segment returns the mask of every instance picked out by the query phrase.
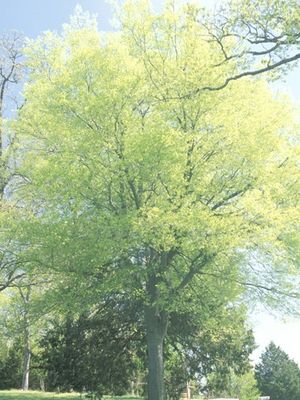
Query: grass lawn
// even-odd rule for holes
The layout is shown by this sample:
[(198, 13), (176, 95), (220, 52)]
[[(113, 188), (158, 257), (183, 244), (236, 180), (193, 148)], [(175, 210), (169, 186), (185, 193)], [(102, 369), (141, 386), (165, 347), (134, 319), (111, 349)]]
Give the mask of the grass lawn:
[[(74, 393), (67, 393), (59, 394), (46, 392), (36, 391), (32, 391), (24, 392), (20, 390), (10, 390), (8, 391), (0, 391), (0, 400), (84, 400), (84, 396), (80, 396), (80, 394)], [(110, 400), (143, 400), (140, 398), (128, 396), (114, 397), (105, 396), (105, 399)]]
[(80, 400), (80, 395), (76, 393), (60, 394), (43, 392), (39, 391), (29, 391), (25, 392), (20, 390), (9, 390), (5, 391), (0, 391), (0, 399), (3, 400), (55, 400)]

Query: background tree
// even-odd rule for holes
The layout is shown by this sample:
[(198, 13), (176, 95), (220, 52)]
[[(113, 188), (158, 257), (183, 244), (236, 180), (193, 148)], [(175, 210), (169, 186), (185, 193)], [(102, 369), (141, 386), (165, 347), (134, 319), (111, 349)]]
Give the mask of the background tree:
[[(23, 359), (22, 348), (22, 338), (18, 338), (17, 338), (13, 342), (8, 344), (8, 350), (6, 355), (1, 355), (0, 366), (0, 389), (2, 390), (16, 388), (20, 388), (20, 383), (22, 380), (22, 363)], [(18, 343), (18, 339), (21, 341)]]
[(271, 400), (279, 400), (286, 398), (293, 400), (299, 399), (300, 393), (300, 370), (298, 365), (288, 357), (288, 355), (272, 342), (271, 342), (262, 355), (260, 363), (255, 367), (255, 374), (259, 389), (262, 395), (267, 395), (271, 397)]
[(23, 55), (23, 37), (18, 31), (0, 35), (0, 202), (0, 238), (1, 243), (0, 248), (0, 291), (14, 284), (18, 279), (23, 277), (24, 273), (20, 269), (16, 257), (17, 250), (13, 236), (7, 236), (7, 227), (6, 222), (8, 217), (12, 211), (4, 198), (7, 186), (14, 174), (13, 147), (13, 143), (16, 137), (11, 132), (6, 121), (14, 112), (18, 106), (19, 101), (17, 92), (20, 88), (19, 86), (23, 76), (24, 68), (22, 59)]
[(76, 318), (70, 315), (53, 323), (52, 327), (45, 331), (40, 341), (39, 367), (45, 376), (45, 389), (52, 391), (56, 390), (65, 391), (86, 391), (95, 393), (99, 396), (103, 394), (126, 394), (130, 390), (130, 385), (137, 368), (135, 361), (137, 353), (141, 354), (140, 347), (145, 347), (141, 337), (141, 330), (136, 328), (137, 323), (135, 319), (134, 309), (129, 305), (120, 305), (111, 300), (104, 305), (99, 306), (92, 316), (82, 315)]
[[(165, 365), (166, 373), (166, 386), (167, 392), (171, 399), (179, 399), (189, 381), (193, 382), (194, 392), (207, 393), (211, 388), (205, 383), (212, 373), (225, 377), (233, 370), (238, 376), (243, 374), (250, 369), (249, 356), (254, 348), (254, 339), (252, 331), (248, 328), (245, 322), (246, 317), (243, 308), (223, 306), (207, 312), (203, 310), (198, 313), (186, 313), (179, 315), (171, 313), (168, 331), (166, 339)], [(209, 306), (209, 299), (205, 304)]]
[(215, 371), (208, 375), (207, 380), (207, 386), (209, 397), (224, 397), (237, 398), (241, 400), (257, 400), (259, 397), (259, 392), (253, 370), (250, 369), (246, 372), (241, 374), (237, 374), (234, 370), (229, 368), (227, 371)]
[[(285, 279), (287, 273), (298, 273), (289, 237), (299, 237), (299, 199), (298, 132), (291, 129), (292, 117), (288, 106), (274, 97), (264, 81), (256, 79), (243, 79), (231, 85), (221, 86), (243, 65), (244, 57), (235, 57), (231, 63), (223, 63), (224, 53), (219, 44), (206, 35), (206, 29), (197, 19), (200, 10), (188, 6), (177, 12), (169, 3), (161, 15), (154, 15), (146, 3), (125, 3), (122, 19), (122, 29), (117, 38), (112, 35), (103, 40), (92, 24), (85, 28), (75, 26), (67, 27), (61, 36), (49, 33), (32, 43), (27, 50), (31, 76), (25, 94), (27, 100), (21, 111), (16, 127), (23, 150), (20, 156), (20, 174), (27, 177), (29, 184), (21, 187), (16, 197), (26, 205), (26, 214), (18, 221), (18, 239), (22, 246), (24, 257), (34, 260), (40, 274), (50, 274), (56, 293), (65, 293), (64, 301), (74, 303), (79, 298), (82, 305), (92, 305), (111, 293), (142, 303), (147, 344), (149, 375), (149, 400), (164, 399), (163, 346), (172, 312), (185, 313), (209, 298), (209, 292), (222, 305), (238, 299), (245, 287), (254, 288), (258, 294), (267, 293), (274, 299), (281, 295), (296, 296), (290, 279)], [(197, 89), (216, 86), (225, 88), (221, 91)]]
[[(45, 386), (47, 390), (57, 390), (68, 391), (72, 389), (79, 391), (86, 390), (96, 393), (127, 393), (133, 381), (133, 388), (141, 393), (146, 387), (138, 385), (144, 381), (146, 366), (146, 343), (142, 320), (142, 305), (111, 298), (96, 308), (92, 315), (83, 315), (77, 318), (70, 315), (66, 318), (53, 320), (53, 327), (45, 330), (39, 344), (38, 364), (45, 375)], [(250, 368), (248, 358), (253, 349), (253, 337), (251, 332), (246, 329), (241, 310), (218, 310), (214, 308), (215, 315), (207, 314), (205, 321), (203, 313), (198, 314), (171, 315), (165, 351), (167, 392), (170, 399), (179, 399), (188, 380), (193, 380), (197, 385), (198, 391), (203, 390), (202, 380), (212, 369), (224, 374), (231, 368), (240, 373)]]
[[(1, 360), (2, 368), (1, 372), (3, 381), (6, 387), (15, 388), (21, 388), (28, 391), (29, 387), (30, 376), (32, 375), (33, 380), (31, 388), (40, 388), (40, 378), (34, 362), (31, 369), (32, 361), (32, 356), (38, 349), (37, 344), (41, 327), (47, 326), (47, 319), (44, 312), (39, 308), (38, 299), (42, 290), (42, 286), (38, 288), (34, 285), (38, 283), (31, 277), (27, 276), (15, 283), (15, 287), (9, 288), (3, 293), (0, 316), (0, 332), (7, 345), (7, 351), (2, 355)], [(40, 314), (43, 314), (43, 321), (40, 321)]]
[(14, 87), (19, 84), (22, 78), (23, 71), (22, 56), (23, 38), (21, 34), (17, 32), (13, 32), (6, 34), (2, 34), (0, 38), (0, 123), (1, 121), (0, 130), (0, 134), (1, 176), (1, 182), (0, 191), (2, 194), (7, 183), (8, 166), (4, 155), (4, 151), (9, 142), (9, 138), (7, 134), (4, 130), (3, 123), (4, 116), (9, 112), (8, 107), (12, 105), (12, 102), (16, 101), (17, 96)]

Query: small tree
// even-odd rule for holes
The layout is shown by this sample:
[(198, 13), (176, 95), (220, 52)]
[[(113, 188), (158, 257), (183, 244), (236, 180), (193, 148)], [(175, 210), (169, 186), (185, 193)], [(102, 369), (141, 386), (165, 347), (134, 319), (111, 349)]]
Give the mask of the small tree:
[(208, 384), (209, 394), (215, 397), (232, 397), (237, 398), (240, 400), (257, 400), (259, 396), (259, 393), (253, 370), (249, 369), (246, 373), (242, 374), (238, 374), (231, 368), (228, 373), (219, 372), (219, 371), (214, 372), (208, 376)]
[(261, 362), (256, 367), (255, 373), (259, 388), (263, 396), (264, 395), (269, 395), (272, 400), (283, 400), (281, 399), (298, 400), (300, 397), (300, 370), (297, 364), (287, 356), (288, 355), (272, 342), (271, 342), (261, 357)]

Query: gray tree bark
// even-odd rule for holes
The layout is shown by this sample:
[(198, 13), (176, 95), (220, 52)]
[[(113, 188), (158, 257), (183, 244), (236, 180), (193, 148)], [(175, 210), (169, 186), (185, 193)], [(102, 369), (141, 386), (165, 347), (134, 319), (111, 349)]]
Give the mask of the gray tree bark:
[(146, 333), (147, 341), (148, 363), (148, 400), (164, 400), (165, 398), (164, 376), (163, 353), (163, 344), (167, 329), (167, 314), (163, 312), (157, 313), (154, 307), (148, 306), (145, 311)]
[(165, 394), (164, 375), (163, 350), (164, 339), (167, 333), (168, 315), (166, 311), (160, 310), (157, 301), (159, 297), (159, 292), (156, 285), (157, 283), (155, 276), (151, 276), (148, 282), (147, 289), (151, 300), (151, 304), (145, 306), (145, 320), (147, 344), (148, 364), (148, 400), (165, 400), (166, 396)]
[(24, 310), (23, 323), (24, 344), (23, 353), (23, 367), (22, 386), (22, 390), (27, 391), (29, 388), (30, 363), (31, 358), (30, 337), (30, 331), (29, 310), (29, 306), (31, 290), (30, 286), (25, 289), (19, 288), (19, 292), (21, 296), (23, 303)]

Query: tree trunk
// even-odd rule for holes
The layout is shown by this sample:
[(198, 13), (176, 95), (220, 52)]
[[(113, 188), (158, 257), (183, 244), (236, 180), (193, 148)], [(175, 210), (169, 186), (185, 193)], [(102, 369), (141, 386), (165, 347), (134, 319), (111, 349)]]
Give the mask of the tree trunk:
[(29, 309), (29, 305), (31, 290), (30, 286), (26, 288), (26, 292), (20, 287), (19, 290), (21, 297), (23, 301), (24, 312), (23, 321), (24, 344), (23, 357), (23, 369), (22, 386), (22, 390), (27, 391), (29, 388), (30, 361), (31, 360), (30, 339), (30, 332)]
[(146, 306), (145, 311), (146, 332), (148, 359), (148, 400), (165, 400), (164, 377), (163, 354), (163, 343), (167, 328), (167, 314), (163, 311), (158, 312), (155, 306)]
[(31, 354), (29, 344), (29, 333), (28, 330), (25, 334), (24, 354), (23, 359), (23, 371), (22, 386), (22, 390), (27, 391), (29, 388), (29, 378), (30, 366), (30, 362)]

